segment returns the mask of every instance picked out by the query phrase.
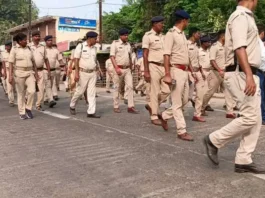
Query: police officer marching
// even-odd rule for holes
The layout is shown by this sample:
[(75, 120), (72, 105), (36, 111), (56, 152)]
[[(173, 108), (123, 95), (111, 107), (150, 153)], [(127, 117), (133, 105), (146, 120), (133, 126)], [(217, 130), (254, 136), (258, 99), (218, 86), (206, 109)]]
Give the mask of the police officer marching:
[(169, 86), (162, 80), (165, 76), (165, 72), (163, 56), (164, 35), (162, 33), (164, 26), (164, 17), (160, 16), (152, 17), (151, 24), (152, 22), (152, 29), (144, 35), (142, 43), (143, 52), (144, 66), (144, 76), (146, 81), (150, 83), (150, 102), (145, 107), (149, 112), (151, 119), (152, 124), (161, 126), (161, 121), (158, 117), (158, 111), (161, 103), (165, 102), (168, 97), (170, 93)]
[(58, 50), (58, 49), (53, 47), (53, 36), (49, 35), (44, 38), (46, 45), (46, 47), (47, 57), (50, 64), (50, 72), (51, 74), (49, 79), (48, 73), (49, 75), (48, 68), (46, 67), (44, 67), (45, 70), (44, 75), (45, 73), (45, 78), (46, 96), (48, 99), (49, 103), (49, 107), (52, 107), (57, 104), (56, 103), (54, 100), (53, 93), (53, 86), (55, 86), (55, 83), (54, 83), (56, 76), (56, 63), (58, 60), (60, 64), (63, 65), (64, 65), (64, 63), (61, 56), (59, 51)]
[(185, 141), (193, 141), (193, 137), (187, 132), (185, 119), (183, 113), (183, 107), (187, 104), (188, 100), (189, 90), (189, 83), (188, 74), (187, 70), (189, 65), (188, 46), (187, 40), (184, 31), (188, 25), (190, 16), (187, 12), (183, 10), (176, 11), (176, 22), (174, 27), (170, 29), (165, 38), (164, 51), (164, 59), (165, 73), (164, 82), (171, 86), (171, 91), (172, 107), (164, 111), (160, 117), (162, 121), (162, 126), (164, 130), (168, 130), (167, 120), (174, 117), (176, 123), (177, 129), (178, 138)]
[[(9, 60), (9, 83), (13, 84), (14, 80), (17, 92), (17, 98), (18, 108), (20, 116), (20, 119), (24, 120), (30, 118), (28, 119), (33, 119), (32, 108), (34, 99), (34, 95), (36, 90), (35, 82), (39, 80), (39, 79), (32, 51), (30, 49), (27, 45), (27, 37), (24, 33), (18, 33), (13, 39), (17, 42), (17, 45), (13, 47), (10, 53)], [(27, 101), (24, 100), (27, 92)]]
[[(47, 80), (50, 80), (51, 75), (50, 70), (50, 66), (49, 61), (47, 57), (46, 47), (44, 45), (40, 44), (40, 31), (33, 31), (32, 34), (32, 38), (33, 42), (30, 44), (29, 45), (30, 48), (33, 53), (34, 58), (36, 65), (39, 78), (39, 80), (37, 84), (39, 90), (37, 94), (36, 107), (37, 110), (42, 111), (42, 104), (44, 99), (45, 87), (45, 82)], [(56, 103), (52, 101), (51, 101), (49, 105), (49, 107), (52, 107), (57, 104)], [(46, 78), (45, 74), (44, 69), (44, 64), (46, 65), (47, 73)]]
[(87, 117), (92, 118), (100, 118), (101, 116), (96, 114), (96, 91), (97, 73), (96, 71), (97, 67), (97, 51), (95, 45), (97, 41), (98, 33), (91, 31), (86, 34), (87, 39), (84, 43), (79, 44), (75, 50), (74, 58), (75, 62), (75, 81), (78, 82), (76, 90), (72, 98), (70, 105), (70, 113), (75, 116), (76, 112), (75, 108), (77, 102), (86, 91), (88, 104)]
[(114, 103), (114, 112), (117, 113), (121, 113), (121, 111), (119, 107), (119, 92), (120, 82), (124, 81), (125, 83), (126, 91), (128, 95), (128, 110), (127, 108), (128, 113), (138, 114), (139, 112), (135, 109), (134, 105), (133, 86), (133, 80), (131, 68), (132, 68), (132, 51), (130, 43), (128, 41), (129, 30), (123, 28), (119, 31), (120, 39), (118, 40), (113, 41), (110, 52), (110, 58), (115, 69), (115, 74), (113, 79), (115, 87), (114, 96), (113, 95)]
[(9, 105), (10, 107), (14, 107), (14, 90), (15, 86), (14, 85), (14, 81), (11, 83), (9, 83), (9, 60), (10, 52), (12, 48), (12, 41), (7, 41), (5, 44), (5, 50), (2, 54), (2, 64), (4, 72), (3, 77), (6, 82), (6, 90), (8, 97), (9, 101)]
[(241, 141), (236, 154), (235, 163), (235, 172), (240, 173), (250, 172), (257, 174), (264, 174), (265, 170), (259, 167), (253, 163), (252, 156), (257, 144), (261, 128), (261, 99), (259, 85), (259, 79), (257, 75), (257, 70), (261, 63), (261, 51), (259, 43), (258, 32), (253, 13), (259, 0), (238, 0), (238, 6), (235, 12), (232, 13), (227, 23), (225, 36), (226, 62), (226, 72), (236, 71), (236, 75), (230, 75), (225, 78), (226, 86), (230, 92), (237, 99), (239, 107), (239, 114), (240, 116), (222, 128), (212, 133), (204, 138), (204, 143), (208, 157), (214, 165), (219, 165), (218, 150), (239, 136), (241, 136)]

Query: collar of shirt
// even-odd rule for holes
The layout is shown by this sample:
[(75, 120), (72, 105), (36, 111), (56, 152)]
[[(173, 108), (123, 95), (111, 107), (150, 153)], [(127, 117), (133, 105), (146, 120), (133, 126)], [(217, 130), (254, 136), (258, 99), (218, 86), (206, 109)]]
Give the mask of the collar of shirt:
[(172, 28), (174, 29), (180, 34), (182, 34), (184, 32), (182, 31), (177, 27), (175, 26)]
[(161, 36), (163, 34), (159, 33), (158, 34), (155, 30), (154, 32), (154, 29), (151, 29), (152, 34), (153, 34), (157, 36)]
[(120, 44), (127, 45), (129, 43), (127, 42), (123, 42), (120, 38), (119, 40)]
[(44, 46), (39, 43), (37, 46), (36, 46), (33, 42), (28, 45), (31, 47), (37, 47), (37, 48), (42, 46)]
[(208, 49), (204, 50), (201, 46), (200, 49), (202, 52), (208, 52), (210, 50)]
[(253, 16), (253, 12), (247, 8), (243, 6), (237, 6), (237, 10), (241, 10), (244, 11), (249, 14)]
[(95, 48), (95, 45), (91, 46), (88, 46), (88, 43), (86, 41), (83, 43), (84, 45), (85, 46), (92, 49)]
[(222, 47), (224, 47), (224, 46), (221, 42), (217, 41), (217, 44)]
[(190, 40), (186, 41), (188, 42), (188, 45), (196, 45), (196, 42), (194, 42)]

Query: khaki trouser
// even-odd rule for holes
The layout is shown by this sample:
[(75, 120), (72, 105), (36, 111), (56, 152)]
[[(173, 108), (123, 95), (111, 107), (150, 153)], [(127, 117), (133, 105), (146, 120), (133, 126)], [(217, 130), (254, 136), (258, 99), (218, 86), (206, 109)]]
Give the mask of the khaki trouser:
[(75, 74), (75, 69), (74, 71), (73, 69), (69, 77), (69, 84), (68, 82), (69, 86), (69, 90), (71, 91), (69, 91), (71, 96), (71, 98), (74, 94), (76, 90)]
[(56, 68), (55, 73), (55, 78), (52, 85), (52, 90), (53, 96), (58, 96), (58, 89), (60, 85), (61, 70), (61, 68)]
[[(36, 89), (35, 85), (36, 81), (35, 77), (34, 76), (34, 72), (27, 72), (27, 76), (26, 74), (25, 77), (18, 77), (16, 74), (15, 79), (15, 83), (17, 92), (17, 96), (18, 110), (20, 115), (24, 115), (25, 113), (25, 109), (32, 110), (33, 103), (34, 99), (34, 96)], [(25, 100), (26, 92), (27, 94), (27, 103)], [(21, 74), (23, 74), (23, 71), (17, 71)]]
[(53, 97), (52, 86), (55, 80), (55, 71), (51, 71), (51, 77), (52, 78), (48, 79), (48, 71), (46, 70), (44, 70), (44, 74), (45, 86), (45, 91), (46, 91), (45, 93), (44, 100), (49, 102), (53, 101)]
[(5, 81), (6, 83), (6, 91), (8, 95), (9, 103), (10, 104), (14, 104), (14, 88), (15, 86), (14, 81), (11, 85), (9, 82), (9, 68), (6, 68), (6, 72), (7, 76)]
[(206, 80), (204, 80), (200, 71), (196, 72), (195, 73), (195, 74), (197, 78), (197, 82), (195, 84), (196, 89), (195, 104), (195, 109), (194, 116), (199, 117), (201, 117), (201, 114), (203, 102), (204, 96), (207, 90), (208, 90), (208, 86)]
[(165, 71), (164, 67), (155, 65), (155, 64), (150, 63), (149, 65), (151, 80), (150, 86), (151, 84), (150, 93), (150, 102), (149, 106), (151, 107), (152, 111), (151, 120), (155, 120), (158, 119), (157, 114), (158, 116), (159, 108), (161, 103), (165, 102), (170, 94), (170, 90), (169, 86), (165, 83), (164, 84), (163, 78), (165, 75)]
[[(208, 76), (207, 75), (208, 88), (207, 92), (206, 92), (203, 100), (203, 104), (202, 109), (205, 110), (205, 109), (208, 104), (210, 100), (217, 91), (219, 87), (223, 84), (223, 78), (219, 75), (218, 71), (214, 70), (211, 70)], [(233, 113), (234, 101), (229, 91), (228, 92), (226, 88), (224, 91), (225, 99), (227, 107), (227, 114), (231, 114)]]
[(145, 89), (146, 99), (146, 103), (149, 104), (151, 99), (150, 98), (151, 84), (146, 82), (145, 85)]
[(4, 92), (7, 93), (7, 85), (6, 81), (2, 76), (1, 79), (3, 86)]
[(97, 73), (95, 72), (90, 73), (82, 72), (80, 70), (80, 78), (78, 83), (77, 84), (76, 92), (74, 94), (71, 100), (70, 107), (75, 109), (75, 107), (80, 98), (81, 97), (82, 97), (86, 90), (88, 105), (89, 103), (88, 107), (87, 114), (95, 114), (96, 108), (96, 91)]
[(193, 100), (193, 97), (195, 89), (195, 80), (192, 75), (190, 71), (188, 72), (189, 76), (189, 100)]
[(115, 71), (111, 70), (108, 70), (106, 73), (106, 88), (108, 92), (110, 89), (110, 85), (111, 79), (113, 82), (113, 76)]
[(177, 129), (177, 133), (180, 135), (186, 133), (186, 124), (185, 119), (183, 113), (183, 107), (188, 103), (189, 85), (188, 76), (188, 72), (174, 67), (171, 67), (171, 73), (172, 79), (176, 80), (176, 85), (173, 86), (171, 92), (172, 106), (168, 109), (164, 111), (162, 115), (163, 119), (167, 120), (173, 117), (174, 117), (176, 123)]
[(44, 98), (45, 88), (45, 77), (44, 70), (40, 71), (38, 71), (39, 81), (37, 83), (39, 91), (37, 94), (36, 107), (40, 107), (43, 102)]
[(125, 81), (120, 81), (119, 88), (119, 95), (123, 97), (123, 98), (127, 100), (128, 99), (128, 95), (127, 86), (126, 87)]
[(255, 82), (257, 89), (255, 96), (246, 96), (244, 91), (246, 84), (246, 75), (242, 72), (228, 72), (225, 77), (224, 82), (232, 95), (236, 98), (238, 102), (239, 110), (240, 117), (235, 119), (227, 125), (220, 129), (210, 134), (210, 139), (213, 144), (218, 148), (222, 147), (239, 136), (241, 136), (241, 140), (240, 145), (237, 151), (235, 161), (236, 164), (249, 164), (253, 162), (251, 156), (255, 149), (260, 132), (262, 119), (261, 118), (261, 107), (260, 109), (261, 102), (261, 98), (259, 84), (259, 77), (254, 75)]
[(120, 69), (122, 73), (122, 75), (120, 76), (117, 75), (116, 72), (115, 72), (113, 80), (115, 87), (114, 96), (113, 94), (114, 104), (114, 108), (119, 108), (119, 96), (120, 84), (123, 80), (124, 81), (126, 90), (125, 93), (127, 92), (127, 98), (125, 99), (128, 99), (128, 108), (134, 107), (133, 89), (133, 79), (131, 71), (131, 69), (129, 68), (125, 69)]

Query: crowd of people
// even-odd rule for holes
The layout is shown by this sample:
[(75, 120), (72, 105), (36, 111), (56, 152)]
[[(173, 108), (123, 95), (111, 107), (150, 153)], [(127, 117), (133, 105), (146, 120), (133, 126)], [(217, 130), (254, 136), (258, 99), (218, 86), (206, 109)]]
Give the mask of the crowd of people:
[[(258, 168), (252, 161), (251, 155), (255, 149), (261, 128), (262, 120), (265, 116), (264, 103), (264, 46), (263, 42), (265, 30), (263, 25), (256, 26), (253, 12), (257, 4), (257, 0), (238, 0), (238, 6), (236, 10), (230, 17), (227, 24), (226, 30), (220, 30), (217, 35), (217, 40), (213, 45), (210, 35), (201, 36), (200, 30), (196, 28), (189, 28), (189, 36), (187, 40), (184, 30), (188, 27), (190, 16), (185, 10), (179, 10), (175, 12), (176, 21), (175, 26), (164, 35), (164, 17), (158, 16), (151, 18), (152, 29), (145, 33), (142, 42), (142, 48), (143, 52), (135, 64), (141, 77), (138, 85), (134, 88), (132, 71), (133, 65), (133, 57), (132, 48), (128, 40), (129, 30), (122, 28), (119, 32), (119, 39), (112, 42), (110, 50), (110, 56), (106, 63), (108, 83), (112, 79), (114, 85), (113, 100), (113, 113), (121, 113), (120, 107), (120, 99), (121, 91), (125, 92), (128, 107), (127, 113), (138, 114), (134, 102), (134, 92), (140, 91), (142, 96), (146, 95), (146, 109), (149, 113), (152, 125), (160, 126), (167, 131), (169, 119), (174, 118), (176, 124), (177, 138), (186, 141), (194, 141), (192, 136), (187, 130), (186, 123), (183, 113), (183, 109), (190, 100), (195, 108), (193, 122), (206, 122), (207, 110), (212, 110), (208, 102), (221, 87), (225, 95), (226, 118), (233, 119), (229, 124), (205, 137), (204, 142), (208, 157), (214, 165), (219, 165), (218, 149), (237, 137), (241, 135), (242, 139), (236, 155), (235, 166), (235, 171), (240, 173), (244, 172), (265, 173), (262, 169)], [(57, 49), (53, 44), (53, 38), (49, 35), (45, 37), (45, 46), (40, 44), (40, 33), (36, 31), (32, 33), (33, 42), (27, 45), (27, 36), (21, 33), (15, 36), (16, 45), (12, 47), (12, 42), (6, 42), (6, 51), (2, 56), (4, 72), (4, 78), (7, 82), (6, 88), (10, 106), (14, 106), (14, 87), (16, 87), (19, 114), (21, 119), (33, 119), (32, 110), (35, 92), (38, 87), (36, 103), (36, 109), (42, 111), (42, 101), (46, 100), (51, 108), (56, 105), (57, 95), (56, 74), (57, 68), (66, 64)], [(96, 112), (96, 91), (97, 73), (100, 68), (97, 59), (97, 52), (96, 45), (98, 36), (96, 32), (91, 31), (86, 34), (86, 40), (81, 42), (73, 49), (67, 65), (69, 84), (69, 90), (71, 94), (70, 113), (75, 116), (77, 101), (84, 96), (88, 104), (87, 117), (92, 118), (101, 118)], [(160, 105), (166, 101), (170, 104), (165, 111), (160, 112)], [(107, 92), (110, 93), (110, 86), (107, 82)], [(238, 114), (234, 113), (235, 109), (239, 110)]]

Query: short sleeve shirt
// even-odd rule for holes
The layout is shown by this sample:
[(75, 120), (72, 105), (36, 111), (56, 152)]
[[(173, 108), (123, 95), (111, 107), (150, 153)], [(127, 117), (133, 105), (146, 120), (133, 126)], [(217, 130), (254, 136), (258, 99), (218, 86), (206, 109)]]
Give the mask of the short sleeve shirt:
[(97, 65), (97, 50), (95, 46), (88, 46), (87, 42), (83, 42), (83, 43), (78, 45), (76, 49), (75, 48), (74, 58), (80, 59), (79, 63), (79, 67), (85, 69), (92, 70), (96, 69)]
[(9, 60), (10, 53), (6, 51), (5, 50), (2, 54), (2, 62), (5, 62), (5, 67), (8, 68), (9, 68), (9, 64), (8, 60)]
[(60, 54), (58, 50), (59, 49), (54, 48), (50, 48), (46, 47), (47, 55), (50, 65), (51, 70), (52, 69), (56, 68), (57, 61), (61, 61), (62, 59), (62, 57), (58, 54)]
[(210, 60), (215, 60), (219, 68), (223, 70), (225, 69), (225, 48), (219, 41), (212, 45), (212, 47), (210, 49)]
[(246, 8), (242, 6), (237, 6), (236, 11), (232, 13), (227, 23), (225, 39), (226, 39), (225, 48), (226, 54), (225, 52), (226, 61), (225, 66), (234, 65), (234, 51), (241, 47), (246, 47), (246, 52), (248, 57), (248, 61), (251, 66), (255, 67), (259, 67), (261, 63), (261, 50), (259, 44), (258, 30), (255, 21), (253, 12)]
[(126, 66), (130, 66), (130, 59), (132, 54), (131, 49), (131, 45), (127, 42), (125, 43), (121, 41), (121, 39), (117, 40), (116, 40), (111, 44), (110, 55), (111, 56), (115, 57), (115, 58), (117, 65)]
[(24, 48), (19, 45), (15, 46), (11, 49), (11, 50), (9, 58), (9, 63), (13, 63), (15, 67), (33, 68), (33, 54), (29, 47), (28, 46), (24, 47)]
[(189, 57), (191, 65), (193, 68), (199, 68), (199, 66), (198, 53), (199, 49), (196, 43), (194, 42), (193, 44), (193, 42), (189, 40), (188, 41), (187, 40), (188, 44)]
[(149, 51), (148, 57), (148, 61), (160, 63), (163, 63), (163, 49), (165, 36), (162, 34), (160, 34), (156, 33), (152, 28), (152, 30), (146, 33), (145, 34), (142, 40), (142, 48), (144, 49), (148, 49)]
[(209, 50), (205, 50), (202, 48), (200, 48), (199, 51), (199, 65), (204, 69), (210, 69), (211, 67), (210, 58), (210, 54)]
[(29, 46), (33, 54), (37, 69), (38, 68), (42, 68), (44, 65), (45, 59), (47, 59), (47, 56), (46, 47), (40, 44), (37, 45), (37, 46), (33, 44), (32, 42)]
[(164, 50), (164, 55), (170, 55), (170, 63), (173, 64), (177, 64), (184, 65), (188, 66), (189, 64), (188, 45), (186, 37), (183, 31), (181, 31), (176, 27), (171, 28), (165, 37)]

